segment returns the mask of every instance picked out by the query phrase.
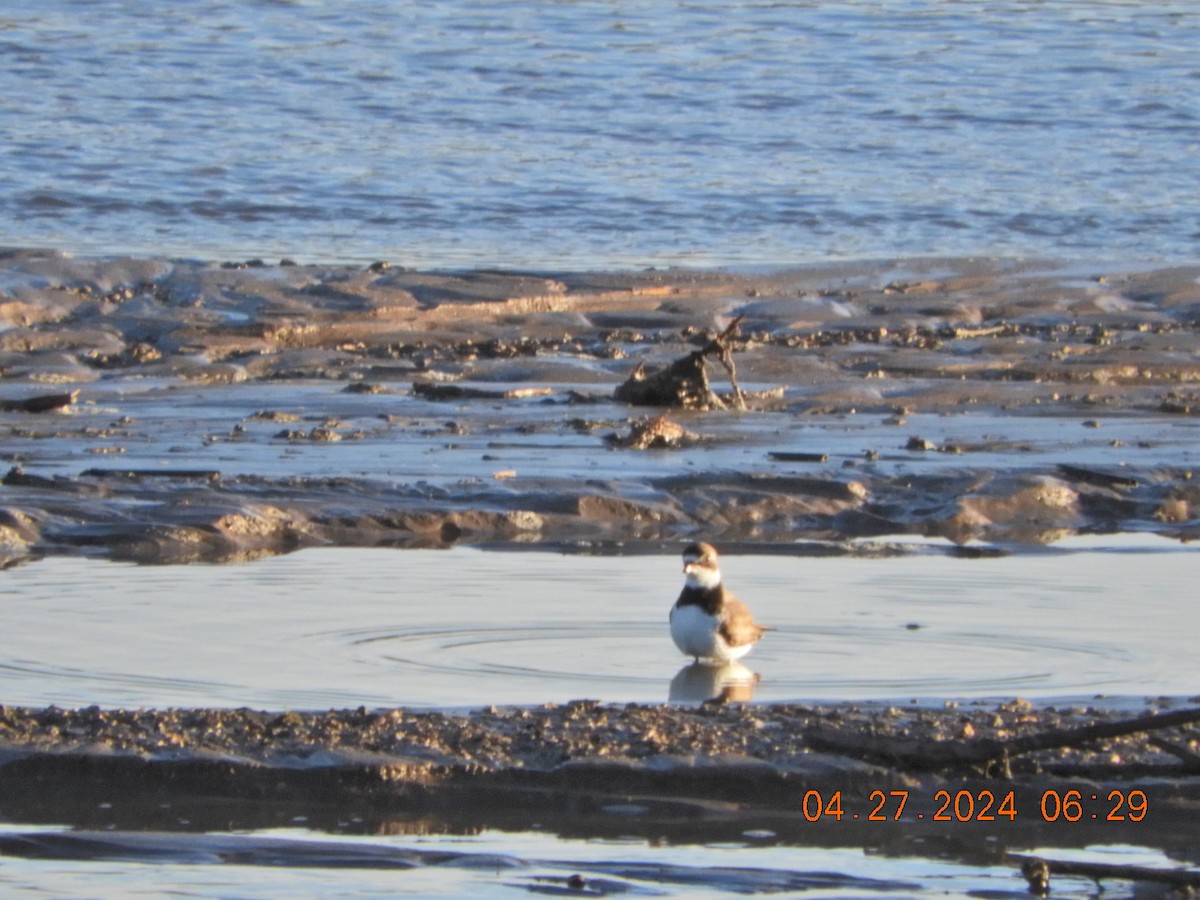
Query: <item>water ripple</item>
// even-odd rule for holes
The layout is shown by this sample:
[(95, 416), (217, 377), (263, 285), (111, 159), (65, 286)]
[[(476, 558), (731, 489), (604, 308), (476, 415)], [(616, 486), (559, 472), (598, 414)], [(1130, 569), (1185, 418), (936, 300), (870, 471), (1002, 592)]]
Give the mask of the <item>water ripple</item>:
[(1199, 672), (1186, 630), (1177, 626), (1190, 598), (1195, 551), (1159, 541), (1155, 545), (976, 560), (927, 555), (867, 560), (850, 558), (728, 557), (727, 576), (773, 629), (735, 671), (698, 669), (671, 644), (666, 613), (678, 589), (675, 558), (564, 556), (552, 553), (323, 549), (229, 567), (137, 567), (75, 559), (52, 559), (4, 572), (7, 651), (0, 653), (0, 697), (12, 704), (287, 707), (526, 704), (593, 698), (608, 702), (663, 702), (688, 681), (692, 691), (737, 688), (739, 698), (761, 701), (1063, 696), (1188, 694)]
[(1190, 260), (1200, 228), (1194, 193), (1199, 130), (1192, 49), (1200, 42), (1200, 20), (1187, 4), (910, 3), (744, 5), (650, 2), (634, 7), (516, 2), (497, 12), (461, 2), (420, 6), (289, 4), (197, 0), (184, 18), (170, 7), (139, 2), (113, 8), (80, 0), (52, 0), (5, 9), (1, 123), (9, 150), (0, 154), (0, 244), (47, 244), (79, 252), (355, 260), (389, 256), (411, 264), (607, 267), (651, 263), (775, 263), (842, 257), (992, 254)]

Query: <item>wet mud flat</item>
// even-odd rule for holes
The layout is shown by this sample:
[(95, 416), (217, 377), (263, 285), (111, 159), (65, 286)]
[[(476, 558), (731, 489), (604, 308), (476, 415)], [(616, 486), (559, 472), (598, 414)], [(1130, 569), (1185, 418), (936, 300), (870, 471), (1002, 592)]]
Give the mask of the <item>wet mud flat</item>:
[[(1046, 543), (1068, 534), (1142, 529), (1189, 539), (1196, 531), (1193, 469), (1199, 405), (1200, 268), (1105, 273), (1046, 263), (922, 260), (816, 267), (765, 274), (674, 271), (604, 274), (420, 273), (379, 265), (365, 268), (137, 260), (86, 260), (15, 250), (0, 260), (0, 427), (8, 470), (3, 480), (0, 537), (9, 560), (69, 552), (165, 563), (246, 558), (319, 544), (443, 546), (457, 542), (654, 550), (701, 533), (731, 549), (740, 544), (792, 546), (815, 540), (834, 553), (846, 539), (918, 534), (947, 538), (948, 545)], [(652, 373), (703, 345), (739, 316), (730, 348), (745, 409), (638, 407), (613, 396), (639, 370)], [(711, 391), (731, 399), (726, 371), (709, 363)]]
[[(1052, 861), (1055, 849), (1119, 842), (1157, 848), (1177, 863), (1195, 865), (1193, 836), (1200, 793), (1200, 710), (1163, 700), (1139, 708), (1042, 704), (1016, 700), (930, 707), (769, 705), (617, 706), (586, 701), (526, 708), (485, 708), (463, 713), (364, 708), (316, 713), (221, 710), (0, 709), (0, 806), (11, 821), (72, 825), (86, 834), (20, 834), (0, 837), (0, 850), (13, 855), (83, 858), (196, 854), (204, 851), (169, 834), (303, 826), (338, 834), (472, 834), (484, 829), (549, 832), (564, 837), (630, 837), (678, 843), (754, 840), (760, 844), (868, 848), (874, 853), (954, 859), (970, 865), (1023, 865), (1030, 847)], [(1200, 871), (1180, 869), (1158, 874), (1097, 868), (1092, 876), (1196, 885)], [(385, 856), (369, 859), (333, 853), (330, 864), (369, 866), (416, 864)], [(279, 847), (245, 844), (246, 862), (278, 865)], [(161, 832), (157, 850), (123, 833)], [(322, 865), (316, 844), (308, 864)]]

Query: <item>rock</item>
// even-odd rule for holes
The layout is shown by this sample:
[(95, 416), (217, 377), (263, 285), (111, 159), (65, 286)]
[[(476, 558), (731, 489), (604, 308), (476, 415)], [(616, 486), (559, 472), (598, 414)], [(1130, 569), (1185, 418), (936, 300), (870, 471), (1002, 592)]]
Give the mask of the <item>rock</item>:
[(682, 426), (663, 415), (657, 417), (646, 419), (631, 423), (628, 435), (609, 434), (606, 439), (609, 444), (616, 447), (642, 450), (651, 449), (676, 449), (699, 442), (699, 436), (686, 430)]

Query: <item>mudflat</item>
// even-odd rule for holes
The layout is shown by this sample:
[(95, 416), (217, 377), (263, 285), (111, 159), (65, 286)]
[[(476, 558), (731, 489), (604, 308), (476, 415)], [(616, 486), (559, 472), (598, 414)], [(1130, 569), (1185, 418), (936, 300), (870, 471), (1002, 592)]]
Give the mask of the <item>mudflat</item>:
[[(918, 259), (748, 272), (670, 270), (621, 273), (415, 272), (385, 265), (345, 267), (134, 259), (78, 259), (35, 251), (8, 251), (0, 261), (0, 426), (7, 460), (0, 541), (10, 562), (53, 553), (82, 553), (154, 563), (243, 559), (317, 544), (442, 546), (452, 543), (536, 543), (622, 552), (655, 551), (699, 535), (724, 546), (772, 546), (787, 552), (843, 552), (846, 539), (916, 534), (946, 539), (948, 547), (1021, 547), (1077, 533), (1143, 530), (1189, 539), (1195, 532), (1194, 440), (1200, 412), (1200, 267), (1102, 271), (1049, 262)], [(728, 344), (732, 373), (713, 359), (706, 364), (712, 394), (732, 400), (735, 379), (746, 400), (702, 408), (638, 407), (615, 398), (621, 384), (697, 352), (736, 319)]]
[(81, 827), (176, 828), (182, 815), (190, 828), (227, 830), (268, 826), (296, 815), (331, 825), (353, 814), (393, 830), (549, 827), (566, 834), (637, 834), (713, 840), (766, 824), (779, 839), (845, 845), (846, 840), (921, 842), (932, 837), (1000, 859), (1006, 846), (1111, 840), (1115, 834), (1169, 850), (1188, 850), (1197, 796), (1195, 727), (1200, 711), (1163, 700), (1140, 709), (1035, 704), (1019, 700), (922, 708), (868, 704), (755, 706), (717, 703), (694, 707), (601, 704), (589, 700), (524, 708), (485, 707), (468, 713), (364, 709), (305, 713), (199, 709), (123, 710), (0, 707), (0, 735), (6, 756), (0, 790), (8, 815), (28, 822), (70, 821)]

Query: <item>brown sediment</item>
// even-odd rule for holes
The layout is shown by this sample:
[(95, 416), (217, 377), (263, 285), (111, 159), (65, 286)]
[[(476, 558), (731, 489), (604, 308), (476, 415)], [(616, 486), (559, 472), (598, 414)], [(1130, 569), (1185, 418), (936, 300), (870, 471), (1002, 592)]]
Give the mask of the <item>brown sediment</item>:
[(631, 423), (628, 434), (610, 433), (606, 438), (612, 446), (636, 450), (677, 448), (700, 441), (700, 437), (688, 431), (665, 415), (659, 415)]
[(1038, 705), (1020, 698), (1009, 701), (948, 702), (942, 707), (869, 704), (810, 705), (792, 704), (744, 705), (712, 702), (696, 706), (609, 704), (586, 700), (532, 707), (487, 707), (468, 712), (397, 709), (268, 712), (248, 709), (71, 709), (0, 706), (0, 749), (13, 756), (67, 754), (134, 757), (141, 760), (213, 759), (284, 768), (364, 763), (405, 770), (413, 779), (433, 783), (444, 777), (493, 775), (508, 770), (547, 773), (608, 760), (626, 764), (653, 761), (653, 769), (690, 768), (707, 760), (740, 761), (763, 772), (882, 772), (1008, 778), (1052, 774), (1062, 777), (1179, 777), (1200, 775), (1200, 710), (1163, 697), (1141, 710), (1098, 704)]
[[(557, 546), (649, 548), (703, 534), (727, 547), (920, 535), (1019, 546), (1079, 533), (1142, 530), (1190, 540), (1198, 530), (1190, 432), (1200, 399), (1200, 268), (1083, 274), (1059, 265), (991, 260), (922, 260), (819, 266), (760, 274), (674, 271), (631, 273), (419, 273), (394, 267), (260, 266), (243, 268), (160, 260), (81, 260), (31, 253), (8, 259), (0, 313), (9, 325), (0, 339), (0, 428), (10, 469), (0, 496), (6, 519), (0, 541), (8, 562), (54, 553), (85, 553), (160, 562), (246, 558), (314, 544), (542, 543)], [(660, 420), (613, 398), (639, 366), (668, 372), (673, 361), (703, 358), (712, 350), (736, 359), (748, 411), (711, 409)], [(613, 452), (624, 447), (673, 450), (674, 475), (654, 455)], [(970, 423), (982, 417), (990, 430), (974, 434)]]
[[(847, 542), (855, 538), (944, 537), (948, 550), (976, 539), (1015, 544), (1047, 544), (1071, 534), (1142, 529), (1193, 539), (1197, 489), (1186, 474), (1171, 470), (1143, 472), (1146, 483), (1097, 486), (1094, 478), (1053, 471), (999, 472), (963, 468), (951, 474), (828, 478), (731, 472), (647, 478), (640, 486), (618, 481), (523, 477), (518, 469), (497, 467), (489, 473), (521, 488), (499, 490), (487, 482), (473, 481), (434, 492), (418, 487), (347, 478), (224, 477), (214, 469), (153, 471), (92, 467), (75, 476), (42, 477), (14, 467), (3, 478), (3, 523), (4, 544), (13, 554), (90, 553), (143, 562), (231, 561), (318, 545), (434, 547), (462, 543), (539, 542), (549, 547), (604, 552), (606, 546), (632, 541), (651, 549), (679, 543), (700, 530), (729, 549), (764, 549), (773, 544), (800, 555), (813, 552), (810, 541), (831, 542), (824, 552), (871, 553), (873, 546)], [(636, 446), (669, 446), (668, 440), (637, 428), (616, 442)], [(329, 439), (297, 431), (304, 442)]]
[[(0, 708), (0, 808), (27, 821), (73, 821), (79, 826), (177, 826), (184, 814), (202, 831), (216, 815), (224, 829), (255, 826), (299, 812), (317, 819), (354, 813), (397, 828), (421, 831), (541, 825), (571, 834), (638, 834), (711, 839), (767, 827), (781, 840), (814, 843), (944, 840), (1002, 855), (1004, 847), (1120, 839), (1172, 850), (1187, 846), (1199, 796), (1200, 710), (1165, 706), (1141, 711), (1077, 706), (1057, 707), (1016, 700), (939, 708), (883, 706), (608, 706), (591, 701), (523, 708), (486, 708), (467, 713), (390, 709), (316, 712), (194, 709), (140, 710)], [(1061, 799), (1070, 790), (1083, 795), (1087, 817), (1050, 827), (1047, 791)], [(837, 793), (842, 816), (823, 815)], [(992, 806), (981, 819), (964, 809), (981, 809), (992, 798)]]

